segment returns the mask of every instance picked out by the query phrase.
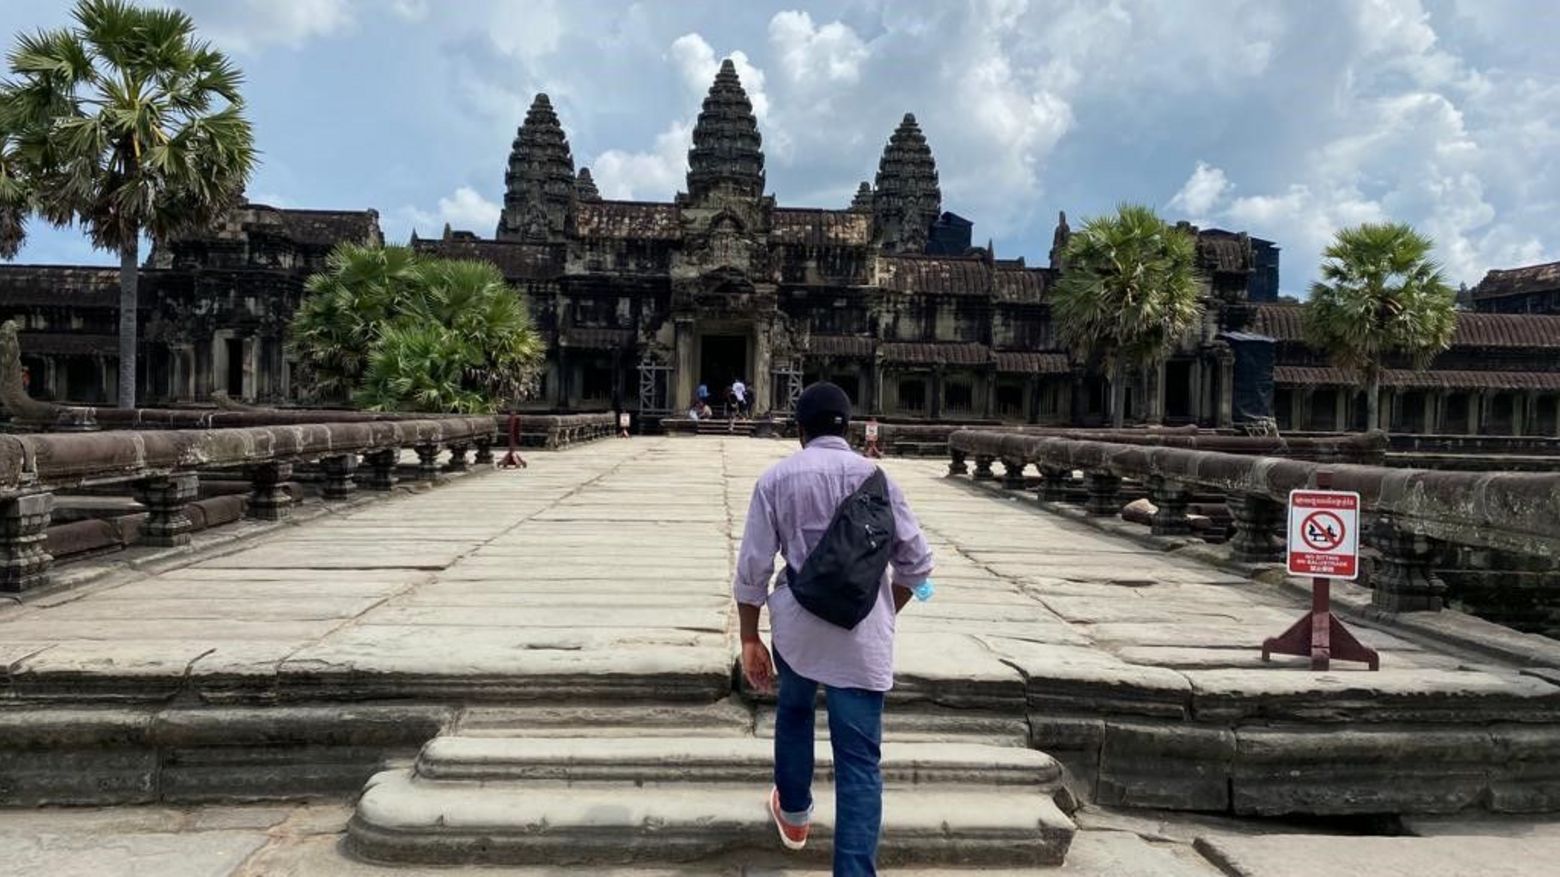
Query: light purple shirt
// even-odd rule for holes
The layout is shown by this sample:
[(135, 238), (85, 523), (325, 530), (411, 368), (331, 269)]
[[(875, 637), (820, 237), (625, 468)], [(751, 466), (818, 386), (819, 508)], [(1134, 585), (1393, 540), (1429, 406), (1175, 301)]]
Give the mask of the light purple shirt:
[(818, 618), (801, 607), (792, 596), (782, 574), (769, 592), (777, 551), (798, 571), (831, 522), (836, 509), (874, 470), (876, 465), (852, 451), (844, 438), (824, 436), (767, 470), (755, 484), (736, 567), (732, 593), (740, 604), (769, 607), (773, 647), (797, 674), (832, 687), (888, 691), (893, 681), (895, 614), (892, 585), (913, 590), (933, 569), (933, 555), (898, 486), (888, 479), (888, 490), (895, 521), (895, 542), (875, 608), (855, 629), (848, 630)]

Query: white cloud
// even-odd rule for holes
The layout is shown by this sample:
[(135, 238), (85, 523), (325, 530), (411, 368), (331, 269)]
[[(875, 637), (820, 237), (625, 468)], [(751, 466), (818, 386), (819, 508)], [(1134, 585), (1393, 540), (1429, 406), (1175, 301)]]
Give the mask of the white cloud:
[(1195, 218), (1205, 215), (1223, 200), (1228, 192), (1233, 188), (1222, 169), (1198, 160), (1193, 172), (1179, 191), (1169, 202), (1169, 206), (1185, 212)]
[(534, 61), (555, 51), (562, 40), (564, 29), (564, 16), (555, 0), (527, 0), (527, 2), (498, 2), (490, 6), (487, 36), (501, 52), (528, 61)]
[(593, 177), (603, 197), (610, 199), (645, 200), (669, 200), (685, 183), (688, 150), (691, 146), (693, 123), (675, 120), (664, 132), (657, 136), (653, 150), (646, 152), (636, 152), (614, 149), (599, 154), (590, 165)]
[(501, 205), (487, 199), (470, 186), (460, 186), (452, 194), (438, 198), (436, 211), (429, 211), (411, 206), (404, 207), (386, 218), (386, 238), (388, 243), (398, 243), (402, 237), (414, 232), (425, 238), (438, 236), (446, 223), (456, 230), (471, 231), (485, 237), (492, 234), (502, 211)]
[(296, 49), (313, 38), (335, 35), (351, 27), (355, 17), (353, 0), (178, 0), (177, 5), (191, 14), (201, 35), (228, 49), (239, 52), (253, 52), (270, 44)]
[(772, 17), (768, 30), (771, 45), (779, 55), (780, 65), (792, 83), (825, 85), (856, 82), (859, 78), (861, 65), (869, 53), (866, 45), (850, 27), (837, 20), (816, 28), (810, 16), (806, 11), (782, 11)]
[[(669, 47), (668, 56), (677, 68), (688, 91), (702, 98), (708, 91), (720, 69), (722, 59), (717, 58), (712, 47), (699, 33), (691, 32), (678, 37)], [(752, 104), (755, 117), (762, 123), (769, 116), (769, 100), (765, 90), (765, 75), (763, 70), (752, 64), (745, 52), (736, 49), (727, 55), (732, 61), (744, 90)]]

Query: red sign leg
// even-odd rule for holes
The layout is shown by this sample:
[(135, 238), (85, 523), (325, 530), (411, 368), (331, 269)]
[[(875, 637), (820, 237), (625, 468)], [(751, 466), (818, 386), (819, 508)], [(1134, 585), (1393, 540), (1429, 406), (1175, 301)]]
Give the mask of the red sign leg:
[(1376, 651), (1363, 645), (1330, 610), (1330, 579), (1320, 577), (1313, 579), (1312, 609), (1283, 633), (1263, 642), (1262, 659), (1267, 662), (1273, 654), (1291, 655), (1310, 658), (1312, 670), (1328, 671), (1331, 659), (1365, 662), (1370, 670), (1379, 670), (1379, 656)]

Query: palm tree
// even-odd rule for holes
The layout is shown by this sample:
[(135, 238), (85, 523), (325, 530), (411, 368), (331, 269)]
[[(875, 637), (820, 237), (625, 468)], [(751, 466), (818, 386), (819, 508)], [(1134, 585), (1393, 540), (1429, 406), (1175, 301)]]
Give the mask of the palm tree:
[(291, 347), (319, 395), (377, 410), (472, 412), (493, 410), (500, 404), (522, 398), (529, 393), (545, 351), (523, 296), (508, 285), (496, 267), (486, 262), (425, 258), (404, 247), (374, 247), (344, 243), (331, 253), (325, 271), (308, 279), (308, 291), (291, 325)]
[(1063, 273), (1050, 302), (1059, 340), (1084, 360), (1099, 358), (1110, 372), (1110, 407), (1113, 426), (1122, 427), (1124, 419), (1124, 384), (1128, 368), (1144, 369), (1162, 360), (1172, 346), (1199, 322), (1202, 311), (1201, 296), (1194, 270), (1195, 241), (1191, 235), (1166, 224), (1147, 206), (1122, 204), (1114, 215), (1089, 218), (1070, 238), (1063, 254)]
[(361, 385), (372, 349), (392, 316), (406, 311), (417, 294), (419, 260), (410, 248), (402, 246), (382, 247), (345, 243), (332, 250), (324, 270), (307, 278), (306, 293), (290, 325), (290, 344), (303, 372), (301, 377), (313, 386), (313, 395), (327, 401), (348, 403)]
[(60, 227), (78, 222), (97, 247), (117, 252), (120, 258), (119, 407), (135, 407), (138, 261), (142, 234), (158, 241), (209, 224), (238, 201), (255, 162), (252, 134), (239, 92), (242, 76), (223, 54), (197, 38), (191, 17), (177, 10), (138, 7), (124, 0), (79, 0), (73, 14), (75, 27), (19, 35), (8, 60), (12, 78), (0, 88), (0, 253), (13, 255), (24, 231), (20, 220), (30, 212)]
[(1365, 224), (1339, 230), (1324, 254), (1320, 280), (1312, 284), (1310, 297), (1303, 310), (1303, 327), (1309, 343), (1326, 351), (1336, 364), (1355, 373), (1366, 389), (1367, 430), (1380, 428), (1379, 403), (1381, 374), (1388, 357), (1407, 357), (1415, 368), (1425, 368), (1437, 353), (1449, 347), (1456, 327), (1455, 294), (1429, 256), (1434, 244), (1404, 223)]

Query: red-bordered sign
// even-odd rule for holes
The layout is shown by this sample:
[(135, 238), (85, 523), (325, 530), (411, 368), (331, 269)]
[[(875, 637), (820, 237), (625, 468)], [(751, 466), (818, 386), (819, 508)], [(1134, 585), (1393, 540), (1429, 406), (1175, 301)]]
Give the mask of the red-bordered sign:
[(1293, 490), (1289, 498), (1287, 559), (1290, 574), (1352, 580), (1358, 577), (1358, 529), (1360, 498), (1357, 493), (1339, 491)]

